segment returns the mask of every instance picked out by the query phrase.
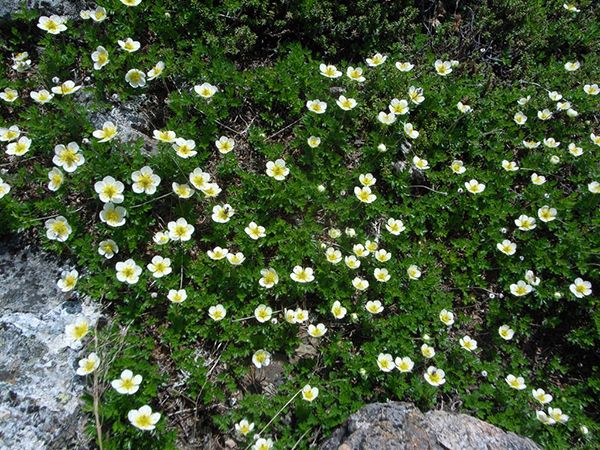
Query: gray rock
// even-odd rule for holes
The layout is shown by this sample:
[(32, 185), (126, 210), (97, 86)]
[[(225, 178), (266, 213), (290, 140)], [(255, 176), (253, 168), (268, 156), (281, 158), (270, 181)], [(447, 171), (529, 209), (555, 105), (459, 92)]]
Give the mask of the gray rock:
[(450, 450), (539, 450), (538, 446), (530, 440), (502, 430), (483, 421), (467, 415), (441, 411), (431, 411), (424, 414), (411, 403), (399, 402), (369, 404), (352, 415), (345, 424), (336, 430), (330, 438), (321, 445), (320, 450)]
[(0, 0), (0, 19), (5, 18), (16, 12), (22, 11), (24, 5), (28, 9), (34, 9), (49, 15), (54, 14), (62, 16), (74, 17), (78, 17), (80, 11), (85, 5), (84, 1), (70, 0)]
[(83, 444), (74, 443), (77, 435), (84, 436), (82, 432), (84, 418), (80, 411), (84, 381), (74, 371), (82, 352), (70, 348), (64, 334), (65, 326), (80, 316), (85, 316), (93, 326), (99, 317), (99, 309), (91, 300), (61, 293), (56, 284), (62, 270), (69, 268), (46, 254), (14, 239), (10, 241), (0, 241), (0, 449), (18, 449), (29, 450), (75, 448), (83, 448)]

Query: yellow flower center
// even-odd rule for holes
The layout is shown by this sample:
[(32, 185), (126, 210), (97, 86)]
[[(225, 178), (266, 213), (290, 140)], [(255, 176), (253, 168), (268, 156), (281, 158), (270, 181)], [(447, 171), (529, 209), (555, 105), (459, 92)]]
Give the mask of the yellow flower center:
[(135, 386), (132, 379), (130, 378), (127, 378), (122, 380), (121, 386), (123, 389), (130, 390), (135, 387)]
[(149, 415), (145, 414), (141, 415), (136, 418), (136, 423), (138, 427), (142, 428), (146, 428), (152, 425), (152, 423)]
[(53, 223), (52, 228), (54, 232), (58, 235), (62, 235), (67, 233), (67, 227), (65, 223), (61, 221), (56, 221), (58, 222)]

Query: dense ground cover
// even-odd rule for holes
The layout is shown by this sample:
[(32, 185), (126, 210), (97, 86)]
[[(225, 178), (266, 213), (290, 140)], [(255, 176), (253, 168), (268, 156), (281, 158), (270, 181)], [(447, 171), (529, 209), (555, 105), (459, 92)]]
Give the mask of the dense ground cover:
[[(599, 166), (599, 8), (588, 1), (566, 9), (561, 2), (505, 1), (489, 6), (439, 2), (356, 2), (353, 7), (327, 2), (204, 2), (144, 1), (134, 6), (116, 0), (99, 3), (104, 9), (49, 26), (38, 11), (23, 11), (4, 24), (0, 86), (3, 145), (0, 223), (3, 229), (26, 230), (48, 247), (71, 258), (78, 272), (65, 276), (58, 286), (102, 299), (112, 320), (104, 328), (86, 331), (85, 322), (65, 332), (98, 356), (79, 370), (90, 382), (91, 433), (105, 449), (204, 447), (235, 438), (243, 449), (258, 432), (276, 448), (311, 447), (364, 403), (389, 398), (413, 401), (421, 407), (457, 409), (532, 438), (547, 448), (597, 447), (599, 374), (597, 350), (600, 315), (597, 311)], [(136, 103), (145, 125), (136, 131), (148, 137), (121, 140), (126, 130), (91, 122), (94, 112)], [(129, 411), (147, 404), (162, 415), (153, 431), (139, 430), (153, 426)], [(114, 382), (125, 369), (143, 376), (138, 388)], [(235, 429), (243, 418), (256, 425), (245, 437)], [(44, 103), (40, 89), (57, 92)]]

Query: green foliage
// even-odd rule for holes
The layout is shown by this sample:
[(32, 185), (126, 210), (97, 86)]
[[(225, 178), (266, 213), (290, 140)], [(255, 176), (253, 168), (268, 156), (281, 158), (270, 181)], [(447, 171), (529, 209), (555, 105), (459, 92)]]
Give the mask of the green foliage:
[[(597, 82), (599, 29), (596, 6), (584, 1), (579, 14), (567, 13), (558, 2), (511, 0), (471, 8), (460, 2), (392, 2), (364, 0), (341, 5), (330, 1), (143, 2), (138, 8), (126, 8), (117, 0), (103, 3), (111, 13), (105, 22), (70, 20), (67, 32), (54, 37), (36, 28), (38, 14), (24, 10), (6, 29), (0, 86), (16, 88), (22, 97), (1, 107), (1, 127), (18, 124), (34, 142), (28, 156), (3, 158), (1, 176), (13, 189), (0, 200), (0, 229), (28, 230), (49, 248), (75, 260), (82, 274), (76, 289), (103, 300), (119, 325), (98, 330), (102, 362), (100, 408), (104, 448), (176, 448), (176, 429), (185, 439), (186, 419), (209, 433), (233, 433), (233, 424), (246, 417), (260, 430), (307, 382), (320, 389), (319, 397), (309, 404), (297, 397), (263, 434), (276, 438), (278, 448), (291, 448), (300, 438), (299, 449), (328, 434), (363, 404), (388, 399), (411, 400), (424, 409), (450, 405), (512, 431), (529, 436), (547, 448), (597, 448), (599, 376), (596, 349), (599, 343), (600, 317), (596, 295), (576, 299), (568, 290), (575, 277), (591, 280), (595, 294), (599, 285), (598, 195), (590, 193), (586, 184), (599, 178), (598, 154), (588, 135), (598, 133), (598, 97), (584, 94), (583, 84)], [(88, 113), (140, 98), (142, 94), (153, 101), (152, 126), (196, 141), (196, 157), (179, 159), (169, 144), (158, 143), (154, 152), (144, 139), (98, 143)], [(102, 206), (93, 184), (109, 175), (125, 183), (126, 226), (113, 228), (97, 219)], [(46, 188), (55, 145), (78, 141), (86, 160), (54, 194)], [(126, 285), (115, 278), (115, 262), (133, 258), (143, 269), (156, 254), (172, 259), (173, 273), (157, 280), (145, 269), (138, 284)], [(326, 261), (324, 248), (333, 247), (348, 255), (369, 239), (393, 254), (387, 264), (365, 257), (356, 271)], [(386, 64), (365, 70), (365, 83), (319, 75), (320, 62), (366, 67), (363, 59), (378, 50), (391, 54)], [(197, 166), (210, 173), (224, 191), (215, 199), (198, 192), (183, 200), (171, 193), (171, 182), (184, 183)], [(425, 101), (388, 127), (375, 119), (392, 98), (406, 98), (410, 86), (423, 87)], [(529, 391), (540, 386), (555, 396), (552, 404), (571, 416), (565, 425), (544, 426), (535, 419), (536, 403)], [(85, 85), (76, 96), (57, 96), (45, 106), (31, 102), (28, 91), (52, 87), (54, 77)], [(192, 241), (159, 246), (152, 236), (181, 216), (196, 227)], [(250, 360), (257, 349), (266, 349), (282, 367), (280, 379), (270, 391)], [(142, 433), (127, 422), (127, 410), (145, 403), (164, 414), (155, 431)], [(130, 191), (131, 173), (147, 165), (163, 180), (153, 197)], [(324, 323), (329, 331), (320, 339), (308, 338), (305, 325), (286, 323), (281, 311), (299, 307), (310, 310), (310, 323)], [(126, 368), (145, 377), (139, 392), (131, 397), (117, 394), (108, 384)], [(544, 204), (557, 209), (559, 217), (528, 232), (517, 230), (513, 222), (521, 213), (534, 217)], [(376, 363), (379, 353), (411, 357), (416, 363), (412, 374), (382, 373)], [(537, 110), (556, 107), (547, 94), (558, 90), (580, 114), (576, 119), (559, 112), (550, 122), (537, 120)], [(63, 214), (74, 231), (64, 244), (45, 239), (44, 219)], [(161, 59), (166, 71), (142, 89), (132, 88), (124, 79), (128, 69), (148, 70)], [(375, 203), (361, 204), (352, 192), (362, 173), (376, 176)], [(531, 295), (514, 297), (509, 290), (530, 268), (542, 280)], [(238, 266), (208, 258), (206, 252), (217, 246), (245, 254), (246, 261)], [(35, 67), (23, 75), (10, 69), (11, 53), (28, 50)], [(282, 157), (291, 171), (284, 182), (265, 175), (265, 163)], [(294, 283), (288, 275), (296, 265), (313, 267), (316, 281), (305, 284)], [(430, 364), (445, 370), (447, 383), (435, 389), (422, 376)], [(229, 202), (236, 212), (227, 224), (211, 221), (212, 207)], [(108, 49), (111, 63), (95, 71), (89, 55), (101, 44)], [(260, 324), (252, 317), (258, 304), (271, 305), (278, 322)], [(259, 286), (260, 269), (275, 268), (281, 280), (272, 290)], [(440, 77), (432, 68), (436, 58), (460, 60), (450, 76)], [(209, 102), (194, 94), (193, 86), (206, 81), (218, 85), (219, 91)], [(525, 149), (521, 141), (551, 137), (562, 143), (559, 148)], [(107, 238), (117, 242), (121, 251), (110, 260), (98, 254), (98, 244)], [(129, 36), (143, 43), (138, 53), (120, 52), (115, 41)], [(213, 143), (223, 134), (236, 140), (235, 151), (222, 156)], [(267, 229), (266, 237), (252, 241), (243, 230), (252, 220)], [(525, 377), (527, 390), (513, 391), (503, 379), (510, 373)], [(402, 219), (407, 229), (397, 237), (384, 229), (388, 218)], [(307, 113), (306, 101), (318, 98), (328, 103), (326, 114)], [(500, 254), (495, 245), (506, 238), (518, 243), (517, 255)], [(359, 102), (353, 111), (343, 111), (334, 103), (340, 93)], [(181, 305), (168, 302), (167, 292), (184, 287), (189, 297)], [(207, 309), (219, 303), (228, 310), (224, 321), (210, 320)], [(465, 334), (478, 340), (478, 350), (470, 354), (457, 344)], [(349, 309), (346, 318), (335, 321), (329, 310), (336, 300)], [(446, 328), (437, 317), (442, 309), (454, 310), (457, 322)], [(487, 185), (477, 196), (462, 191), (471, 178)], [(392, 280), (380, 284), (371, 275), (379, 266), (388, 268)], [(365, 310), (367, 300), (381, 300), (385, 311), (375, 316)], [(356, 292), (351, 281), (359, 274), (371, 282), (367, 291)], [(401, 127), (408, 120), (421, 132), (417, 140), (408, 139)], [(501, 340), (497, 329), (505, 323), (516, 331), (512, 341)], [(428, 159), (431, 169), (419, 172), (412, 164), (413, 155)], [(432, 361), (424, 359), (419, 350), (425, 341), (437, 349)], [(414, 263), (424, 271), (420, 280), (409, 280), (405, 270)], [(412, 61), (416, 68), (405, 74), (394, 67), (394, 61)], [(454, 160), (463, 160), (467, 172), (455, 175), (449, 168)], [(521, 109), (530, 118), (522, 128), (511, 119)], [(519, 162), (520, 171), (503, 171), (502, 160)], [(584, 148), (579, 158), (566, 151), (571, 141)], [(579, 71), (565, 72), (565, 61), (580, 60)], [(529, 181), (534, 171), (548, 179), (541, 187)], [(299, 357), (300, 344), (313, 346), (314, 353)], [(310, 135), (322, 138), (316, 149), (306, 145)], [(460, 101), (474, 108), (465, 115), (455, 105)], [(530, 94), (530, 103), (520, 107), (515, 101)], [(591, 429), (587, 437), (579, 432), (581, 424)]]

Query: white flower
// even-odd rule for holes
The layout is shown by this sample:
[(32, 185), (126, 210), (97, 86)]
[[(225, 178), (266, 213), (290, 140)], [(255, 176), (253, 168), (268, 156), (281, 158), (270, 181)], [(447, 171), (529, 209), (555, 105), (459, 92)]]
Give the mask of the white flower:
[(255, 424), (253, 423), (249, 423), (247, 419), (242, 419), (240, 422), (236, 423), (234, 428), (235, 428), (236, 433), (240, 435), (245, 436), (254, 430)]
[(217, 246), (212, 250), (208, 250), (207, 253), (210, 259), (215, 260), (220, 260), (225, 259), (229, 252), (228, 249), (220, 248), (222, 247)]
[(77, 349), (81, 347), (81, 342), (85, 336), (89, 333), (90, 327), (88, 320), (84, 317), (79, 317), (76, 321), (65, 326), (65, 334), (71, 348)]
[[(170, 241), (170, 237), (169, 232), (165, 231), (159, 231), (153, 235), (153, 240), (156, 244), (160, 245), (164, 245)], [(176, 223), (174, 222), (169, 222), (172, 223)], [(175, 240), (179, 240), (177, 239), (172, 239)]]
[(340, 301), (335, 301), (332, 306), (331, 308), (331, 312), (335, 319), (342, 319), (346, 316), (347, 312), (347, 309), (341, 305)]
[(545, 183), (546, 182), (546, 178), (543, 176), (536, 173), (533, 173), (531, 176), (531, 180), (534, 185), (541, 185)]
[(224, 319), (226, 315), (226, 309), (220, 304), (218, 304), (214, 306), (209, 307), (208, 314), (211, 319), (215, 321), (220, 321)]
[(529, 231), (535, 229), (536, 227), (535, 219), (526, 215), (520, 215), (514, 222), (517, 227), (522, 231)]
[(118, 130), (115, 124), (111, 121), (107, 121), (103, 123), (102, 129), (95, 130), (92, 135), (100, 141), (97, 142), (107, 142), (111, 140), (118, 134)]
[(564, 424), (565, 423), (569, 420), (569, 416), (563, 413), (562, 413), (561, 409), (549, 407), (548, 410), (548, 415), (556, 422)]
[(362, 291), (366, 290), (369, 286), (369, 282), (366, 280), (359, 277), (356, 277), (352, 280), (352, 284), (354, 288), (360, 291)]
[(0, 199), (1, 199), (10, 192), (11, 188), (11, 186), (0, 177)]
[(272, 308), (269, 307), (263, 304), (261, 304), (254, 310), (254, 315), (257, 321), (261, 323), (264, 323), (270, 320), (272, 316)]
[(177, 136), (175, 132), (171, 130), (154, 130), (153, 133), (153, 138), (161, 142), (167, 143), (171, 143), (176, 142)]
[(344, 259), (346, 266), (353, 270), (359, 268), (361, 264), (361, 262), (353, 255), (349, 255), (351, 256), (346, 256)]
[(579, 69), (581, 65), (580, 62), (576, 61), (572, 62), (566, 62), (564, 66), (565, 70), (569, 72), (571, 72), (575, 71)]
[(7, 144), (6, 154), (11, 155), (18, 156), (22, 156), (29, 152), (31, 146), (32, 140), (25, 136), (21, 136), (18, 141)]
[(388, 282), (391, 277), (389, 274), (387, 269), (383, 268), (375, 268), (374, 271), (374, 276), (377, 281), (382, 282)]
[(60, 278), (57, 283), (58, 288), (63, 292), (68, 292), (73, 290), (78, 282), (79, 274), (77, 270), (72, 270), (70, 271), (63, 271)]
[(532, 391), (532, 395), (539, 403), (543, 405), (551, 402), (553, 398), (553, 396), (552, 395), (545, 392), (544, 389), (538, 388), (540, 389), (533, 389)]
[(160, 76), (163, 72), (165, 67), (165, 63), (162, 61), (158, 61), (147, 73), (147, 80), (150, 81), (155, 79)]
[(235, 211), (228, 203), (223, 205), (215, 205), (212, 210), (212, 217), (211, 215), (213, 221), (219, 223), (227, 223), (231, 218), (234, 215)]
[(78, 86), (71, 80), (67, 80), (59, 86), (52, 87), (51, 89), (53, 93), (61, 95), (69, 95), (74, 93), (78, 91), (82, 86)]
[(377, 358), (377, 364), (380, 370), (384, 372), (391, 372), (395, 367), (394, 361), (392, 355), (390, 354), (386, 354), (380, 353)]
[(379, 262), (384, 263), (390, 260), (391, 256), (392, 256), (390, 252), (389, 252), (384, 249), (378, 249), (374, 254), (374, 256)]
[(168, 300), (172, 302), (173, 303), (180, 303), (184, 302), (187, 298), (187, 293), (185, 289), (181, 289), (177, 290), (173, 289), (170, 289), (167, 296)]
[(132, 53), (138, 51), (141, 46), (140, 42), (139, 41), (135, 41), (131, 38), (127, 38), (124, 40), (118, 40), (117, 42), (121, 49), (127, 52)]
[(403, 128), (405, 133), (409, 138), (414, 139), (418, 138), (418, 137), (420, 133), (415, 129), (411, 123), (405, 123)]
[(569, 153), (576, 157), (578, 157), (582, 155), (583, 153), (583, 149), (575, 144), (573, 143), (571, 143), (568, 145), (568, 149)]
[(520, 297), (520, 296), (524, 296), (532, 292), (533, 291), (533, 287), (522, 280), (520, 280), (515, 284), (511, 284), (510, 286), (510, 290), (512, 294), (512, 295)]
[(319, 389), (316, 387), (312, 387), (308, 384), (303, 387), (302, 392), (302, 396), (305, 401), (311, 402), (317, 398), (319, 393)]
[(351, 79), (360, 83), (364, 82), (365, 81), (365, 77), (363, 75), (363, 69), (359, 67), (354, 67), (350, 66), (349, 68), (348, 66), (346, 73), (347, 77)]
[(429, 344), (423, 343), (420, 349), (422, 354), (425, 358), (430, 359), (434, 357), (435, 355), (435, 349), (431, 346), (427, 345)]
[(422, 274), (422, 273), (419, 267), (413, 264), (409, 266), (406, 272), (410, 280), (416, 280), (420, 278)]
[(216, 86), (212, 85), (206, 82), (202, 84), (194, 86), (194, 90), (197, 95), (201, 97), (206, 99), (210, 99), (212, 97), (218, 92), (218, 88)]
[(379, 53), (376, 53), (375, 55), (371, 57), (366, 59), (367, 64), (371, 67), (376, 67), (384, 63), (387, 59), (387, 55), (383, 55)]
[(65, 24), (66, 20), (65, 18), (53, 15), (49, 17), (45, 16), (41, 16), (38, 21), (37, 27), (45, 31), (50, 34), (56, 35), (66, 30), (67, 28)]
[(273, 447), (273, 443), (272, 439), (258, 438), (253, 445), (252, 444), (251, 450), (271, 450)]
[(136, 69), (130, 69), (126, 74), (125, 79), (131, 87), (135, 88), (144, 87), (146, 84), (146, 76), (144, 72), (140, 70)]
[(550, 137), (551, 138), (547, 138), (543, 139), (543, 141), (544, 145), (550, 148), (558, 148), (556, 147), (560, 146), (560, 142), (557, 142), (554, 138)]
[(187, 140), (183, 138), (176, 138), (172, 146), (172, 147), (180, 158), (186, 159), (194, 156), (198, 153), (195, 151), (196, 145), (195, 140)]
[(452, 72), (452, 65), (450, 61), (435, 60), (434, 67), (438, 75), (445, 76), (446, 76)]
[(311, 135), (307, 140), (307, 144), (312, 148), (315, 148), (319, 146), (321, 142), (321, 138), (314, 136)]
[(46, 220), (45, 224), (46, 230), (46, 235), (48, 239), (52, 240), (56, 240), (60, 242), (66, 241), (72, 232), (72, 228), (68, 223), (66, 218), (62, 216), (58, 216), (55, 218)]
[(79, 366), (76, 372), (77, 375), (84, 376), (89, 374), (95, 371), (99, 365), (100, 361), (98, 357), (95, 353), (91, 353), (85, 358), (79, 360), (78, 364)]
[(505, 254), (509, 256), (515, 254), (517, 246), (517, 244), (512, 242), (508, 240), (504, 240), (500, 243), (497, 243), (497, 246), (498, 250)]
[(405, 227), (402, 221), (398, 219), (390, 218), (389, 218), (386, 224), (386, 227), (387, 231), (394, 235), (398, 235), (403, 231), (405, 230)]
[(553, 425), (557, 422), (543, 411), (542, 410), (538, 410), (537, 412), (536, 410), (536, 418), (542, 423), (546, 425)]
[(538, 119), (543, 120), (541, 121), (546, 121), (552, 118), (553, 117), (553, 113), (548, 109), (546, 107), (546, 109), (538, 111), (537, 114)]
[(446, 382), (445, 375), (444, 371), (433, 366), (429, 366), (427, 370), (424, 375), (425, 380), (431, 385), (437, 387), (442, 385)]
[(94, 184), (95, 193), (99, 194), (99, 198), (101, 202), (106, 203), (111, 202), (117, 204), (123, 203), (124, 197), (123, 193), (124, 189), (124, 184), (121, 182), (116, 180), (111, 176), (107, 176), (101, 181), (99, 181)]
[(189, 241), (194, 231), (194, 226), (187, 223), (186, 219), (182, 218), (178, 218), (177, 221), (172, 221), (167, 224), (168, 230), (168, 236), (170, 240), (177, 241)]
[(193, 189), (187, 184), (181, 184), (174, 182), (172, 184), (172, 190), (179, 198), (184, 199), (191, 198), (194, 193)]
[(332, 65), (320, 64), (319, 68), (320, 72), (321, 75), (326, 77), (329, 78), (339, 78), (342, 74), (342, 72), (338, 70), (335, 66)]
[(111, 202), (105, 203), (103, 208), (99, 215), (101, 221), (109, 226), (114, 227), (119, 227), (125, 224), (127, 214), (125, 208), (120, 206), (116, 206)]
[(486, 185), (482, 183), (480, 183), (476, 180), (475, 179), (471, 179), (470, 181), (464, 183), (464, 185), (467, 191), (473, 194), (478, 194), (484, 191), (486, 187)]
[(152, 258), (151, 263), (147, 265), (148, 270), (152, 273), (155, 278), (160, 278), (169, 274), (172, 272), (171, 263), (170, 258), (164, 258), (158, 255)]
[(541, 144), (541, 142), (537, 141), (527, 140), (523, 140), (523, 142), (522, 142), (525, 148), (532, 149), (538, 148)]
[(161, 179), (158, 175), (155, 175), (152, 169), (148, 166), (144, 166), (139, 170), (132, 173), (131, 177), (133, 182), (132, 189), (134, 193), (145, 193), (151, 195), (155, 193), (157, 188), (160, 183)]
[(98, 46), (95, 51), (91, 54), (91, 58), (94, 63), (94, 70), (98, 70), (102, 69), (105, 65), (109, 63), (109, 55), (107, 50), (102, 46)]
[(408, 91), (408, 95), (410, 99), (413, 103), (418, 105), (418, 104), (422, 103), (425, 99), (422, 88), (418, 88), (414, 86), (410, 86)]
[(131, 7), (138, 6), (141, 2), (143, 0), (120, 0), (123, 5)]
[(407, 101), (403, 99), (400, 100), (396, 98), (393, 98), (388, 106), (388, 110), (389, 108), (390, 112), (396, 115), (404, 115), (410, 112), (409, 107), (409, 106)]
[(477, 349), (477, 341), (471, 338), (471, 337), (467, 335), (459, 339), (460, 346), (464, 349), (470, 352), (471, 352)]
[(600, 183), (596, 181), (592, 181), (587, 185), (589, 193), (590, 192), (596, 194), (600, 193)]
[(395, 66), (399, 71), (403, 72), (407, 72), (411, 71), (414, 67), (414, 64), (413, 64), (409, 62), (397, 62), (396, 61)]
[(518, 125), (524, 125), (527, 121), (527, 116), (521, 112), (519, 110), (513, 117), (514, 122)]
[(415, 155), (412, 160), (415, 167), (420, 170), (426, 170), (430, 168), (430, 167), (427, 160), (421, 158)]
[(588, 296), (592, 294), (591, 284), (589, 281), (585, 281), (579, 277), (574, 280), (574, 281), (569, 287), (570, 291), (578, 298), (582, 298)]
[(21, 136), (21, 131), (18, 126), (14, 125), (7, 128), (0, 128), (0, 142), (9, 142), (19, 138), (20, 134)]
[(289, 168), (287, 168), (284, 159), (278, 159), (274, 162), (269, 160), (266, 165), (266, 172), (268, 176), (273, 178), (278, 181), (283, 181), (288, 176), (289, 172)]
[(523, 377), (515, 377), (514, 375), (510, 374), (505, 378), (505, 380), (510, 387), (517, 390), (522, 390), (526, 389), (526, 385), (525, 385)]
[(136, 264), (133, 259), (129, 259), (123, 262), (117, 262), (115, 266), (117, 279), (121, 282), (125, 282), (129, 284), (135, 284), (139, 281), (139, 277), (142, 272), (142, 268)]
[(252, 362), (255, 366), (255, 367), (260, 369), (260, 368), (269, 366), (271, 361), (271, 354), (268, 352), (262, 349), (260, 349), (255, 352), (252, 357)]
[(307, 101), (306, 106), (308, 110), (317, 114), (322, 114), (326, 112), (327, 107), (327, 103), (323, 102), (318, 99), (314, 99), (316, 100), (311, 100)]
[(374, 300), (376, 301), (368, 301), (365, 306), (365, 308), (369, 313), (374, 314), (378, 314), (382, 312), (383, 312), (384, 308), (379, 300)]
[(596, 84), (588, 84), (584, 85), (583, 89), (586, 94), (594, 96), (600, 94), (600, 87)]
[(54, 94), (51, 93), (45, 89), (43, 89), (39, 91), (32, 91), (30, 92), (30, 96), (36, 103), (43, 104), (50, 102), (54, 97)]
[(466, 113), (470, 113), (474, 110), (473, 109), (470, 105), (466, 104), (462, 103), (464, 102), (459, 101), (456, 106), (459, 111), (466, 114)]
[(377, 197), (375, 194), (372, 194), (371, 188), (367, 186), (362, 186), (364, 187), (355, 187), (354, 189), (354, 193), (355, 195), (361, 202), (369, 204), (375, 201)]
[(265, 288), (271, 288), (279, 282), (279, 278), (277, 272), (271, 268), (269, 268), (260, 270), (261, 276), (259, 281), (259, 285)]
[(63, 168), (66, 172), (71, 173), (75, 171), (80, 166), (85, 162), (84, 156), (80, 153), (80, 149), (77, 143), (71, 142), (66, 146), (62, 144), (56, 145), (54, 149), (55, 155), (52, 160), (55, 165)]
[(98, 6), (95, 10), (90, 11), (90, 18), (95, 22), (101, 22), (105, 20), (107, 16), (107, 12), (105, 8), (103, 7)]
[(396, 117), (394, 113), (392, 112), (386, 113), (388, 112), (382, 111), (378, 113), (377, 117), (378, 121), (386, 125), (390, 125), (394, 123), (396, 121)]
[(100, 242), (98, 248), (98, 253), (103, 256), (107, 259), (111, 259), (113, 256), (119, 252), (119, 248), (115, 241), (110, 239), (106, 240)]
[(131, 370), (126, 369), (122, 371), (119, 378), (111, 381), (111, 386), (120, 394), (131, 395), (137, 392), (142, 381), (142, 376), (138, 374), (139, 375), (134, 375)]
[(222, 154), (226, 154), (230, 152), (234, 149), (235, 145), (235, 141), (231, 138), (225, 136), (221, 136), (218, 140), (215, 141), (215, 145), (220, 153)]
[(314, 281), (313, 269), (309, 267), (304, 268), (298, 265), (293, 268), (293, 272), (290, 274), (290, 278), (295, 281), (299, 283), (308, 283)]
[(342, 110), (347, 111), (354, 109), (357, 105), (356, 99), (352, 98), (346, 98), (345, 96), (341, 95), (340, 95), (338, 99), (337, 98), (336, 103)]
[(250, 223), (244, 230), (249, 237), (254, 240), (265, 237), (266, 235), (265, 231), (266, 231), (264, 227), (258, 225), (254, 222), (250, 222)]
[(154, 430), (156, 423), (160, 420), (161, 414), (157, 412), (153, 413), (151, 407), (146, 404), (138, 409), (133, 409), (128, 412), (128, 419), (133, 426), (141, 430), (147, 431)]
[(455, 321), (454, 316), (452, 312), (445, 309), (442, 309), (439, 314), (439, 318), (442, 323), (447, 326), (449, 326), (453, 325)]
[(18, 91), (15, 90), (11, 88), (8, 87), (3, 90), (5, 91), (0, 92), (0, 99), (1, 99), (6, 102), (11, 103), (17, 100), (19, 97)]
[(406, 373), (411, 372), (414, 367), (414, 363), (410, 357), (396, 357), (394, 361), (394, 363), (397, 369), (402, 373)]
[(550, 207), (546, 205), (538, 209), (538, 216), (541, 221), (546, 222), (550, 222), (555, 220), (556, 219), (557, 211), (555, 208), (550, 208)]
[(342, 255), (341, 251), (336, 249), (332, 247), (328, 247), (326, 251), (325, 255), (328, 262), (332, 264), (338, 264), (342, 259)]
[(227, 259), (230, 264), (235, 266), (240, 265), (244, 262), (246, 258), (242, 252), (239, 252), (235, 253), (231, 252), (226, 255)]
[[(310, 336), (313, 337), (317, 338), (321, 337), (326, 333), (327, 329), (324, 324), (320, 323), (319, 322), (316, 326), (312, 324), (309, 324), (307, 331)], [(298, 314), (296, 314), (296, 319), (298, 322)]]
[(503, 340), (507, 340), (507, 341), (512, 339), (514, 335), (514, 330), (512, 329), (507, 325), (503, 325), (498, 328), (498, 332), (500, 336)]
[(502, 163), (502, 168), (506, 171), (518, 171), (519, 169), (519, 167), (517, 163), (513, 161), (503, 160)]

